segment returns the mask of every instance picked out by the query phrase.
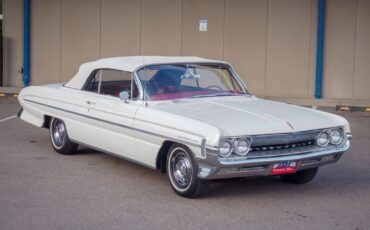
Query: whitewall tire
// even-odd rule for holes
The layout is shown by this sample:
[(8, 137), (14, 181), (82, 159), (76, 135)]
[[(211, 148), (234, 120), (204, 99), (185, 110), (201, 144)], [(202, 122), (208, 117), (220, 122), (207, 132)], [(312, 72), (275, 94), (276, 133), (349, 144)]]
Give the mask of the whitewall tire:
[(176, 193), (182, 196), (190, 198), (195, 198), (201, 196), (206, 190), (208, 186), (208, 182), (197, 177), (198, 169), (198, 165), (196, 160), (194, 159), (193, 154), (190, 149), (185, 146), (178, 144), (173, 144), (168, 152), (166, 166), (167, 175), (173, 189)]
[(50, 123), (49, 130), (51, 142), (53, 149), (57, 152), (61, 154), (68, 155), (74, 154), (76, 152), (78, 145), (75, 143), (71, 142), (68, 136), (67, 129), (65, 123), (60, 119), (56, 118), (52, 118)]

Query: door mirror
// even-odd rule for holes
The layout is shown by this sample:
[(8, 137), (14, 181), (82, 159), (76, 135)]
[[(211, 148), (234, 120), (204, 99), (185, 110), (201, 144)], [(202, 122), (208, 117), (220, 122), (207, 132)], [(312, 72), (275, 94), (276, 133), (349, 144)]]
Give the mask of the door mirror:
[(125, 91), (121, 91), (123, 92), (120, 92), (119, 97), (120, 99), (126, 102), (127, 102), (127, 101), (129, 98), (129, 93)]

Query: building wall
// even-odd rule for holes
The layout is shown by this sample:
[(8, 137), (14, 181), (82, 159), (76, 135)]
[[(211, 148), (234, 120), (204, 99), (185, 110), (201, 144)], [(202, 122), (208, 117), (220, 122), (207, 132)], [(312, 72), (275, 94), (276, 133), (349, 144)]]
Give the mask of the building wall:
[[(74, 74), (81, 63), (97, 59), (101, 57), (137, 55), (170, 55), (199, 56), (209, 58), (226, 60), (233, 64), (239, 74), (246, 82), (250, 91), (260, 96), (312, 98), (314, 94), (316, 49), (317, 9), (317, 0), (31, 0), (31, 85), (68, 81)], [(323, 98), (370, 99), (370, 0), (326, 0), (326, 28), (325, 33)], [(21, 76), (18, 72), (22, 65), (22, 0), (4, 0), (4, 12), (5, 84), (9, 86), (21, 86)], [(208, 32), (199, 32), (199, 19), (208, 19)]]
[(3, 0), (3, 63), (3, 82), (5, 86), (22, 86), (22, 77), (21, 70), (22, 66), (23, 48), (23, 19), (22, 4), (22, 0)]

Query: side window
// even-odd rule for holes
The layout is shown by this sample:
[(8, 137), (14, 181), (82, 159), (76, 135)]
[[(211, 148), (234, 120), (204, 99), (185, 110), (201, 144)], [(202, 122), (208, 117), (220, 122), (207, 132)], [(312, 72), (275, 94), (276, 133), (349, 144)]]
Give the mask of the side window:
[(88, 80), (87, 84), (85, 85), (84, 90), (87, 91), (98, 93), (99, 87), (99, 81), (102, 71), (103, 70), (97, 70), (99, 71), (94, 71)]
[(113, 96), (118, 97), (121, 92), (125, 91), (131, 94), (131, 74), (128, 72), (119, 71), (115, 70), (108, 70), (104, 69), (102, 72), (100, 91), (100, 94), (109, 95)]
[[(90, 77), (89, 81), (86, 85), (85, 88), (86, 91), (95, 92), (100, 94), (113, 96), (118, 97), (121, 92), (124, 91), (128, 92), (131, 99), (131, 89), (132, 91), (133, 100), (137, 98), (139, 94), (139, 92), (135, 82), (132, 82), (131, 77), (131, 73), (117, 70), (106, 69), (102, 69), (95, 72), (95, 74)], [(132, 89), (133, 85), (133, 91)], [(100, 85), (99, 83), (100, 80)]]

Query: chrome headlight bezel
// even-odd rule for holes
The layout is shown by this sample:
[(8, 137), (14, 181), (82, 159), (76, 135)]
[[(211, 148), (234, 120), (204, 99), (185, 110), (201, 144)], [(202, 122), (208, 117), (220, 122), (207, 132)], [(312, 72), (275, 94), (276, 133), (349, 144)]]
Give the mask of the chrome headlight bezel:
[[(236, 139), (234, 142), (235, 153), (238, 155), (243, 156), (247, 155), (250, 150), (251, 146), (251, 140), (248, 138), (238, 138), (240, 139)], [(246, 148), (247, 148), (246, 150), (242, 151), (239, 150), (240, 145), (243, 143), (243, 142), (247, 144)]]
[[(251, 148), (252, 140), (252, 138), (248, 136), (249, 137), (244, 137), (246, 136), (242, 137), (229, 137), (221, 139), (219, 143), (218, 152), (219, 157), (225, 158), (229, 157), (233, 154), (237, 155), (238, 156), (246, 156), (249, 152)], [(238, 151), (238, 147), (242, 142), (247, 143), (247, 150), (246, 150), (242, 152), (239, 149)], [(231, 145), (231, 149), (230, 147), (229, 151), (221, 151), (221, 149), (224, 144), (229, 144)]]
[[(234, 146), (232, 142), (229, 140), (222, 140), (219, 145), (219, 149), (218, 153), (220, 157), (224, 157), (224, 158), (228, 157), (232, 154), (233, 150), (233, 146)], [(225, 144), (228, 144), (229, 145), (229, 149), (228, 151), (224, 151), (220, 150), (224, 147), (221, 147)]]
[[(331, 128), (322, 130), (317, 136), (316, 139), (316, 145), (321, 147), (325, 147), (329, 145), (339, 146), (344, 143), (347, 138), (345, 132), (344, 134), (343, 128), (339, 127), (334, 127), (336, 128)], [(321, 135), (327, 135), (327, 139), (324, 143), (320, 143), (319, 140), (319, 139)], [(337, 141), (333, 140), (334, 133), (339, 133), (340, 137), (341, 138)]]
[[(317, 135), (316, 141), (316, 145), (320, 146), (321, 147), (326, 147), (330, 142), (330, 130), (326, 129), (322, 131)], [(324, 142), (320, 142), (319, 139), (320, 138), (324, 136), (325, 134), (326, 136), (326, 140)]]
[[(343, 143), (343, 141), (345, 138), (343, 130), (340, 128), (333, 128), (332, 130), (331, 128), (329, 135), (330, 133), (330, 144), (338, 146), (339, 145)], [(339, 133), (340, 139), (338, 141), (334, 141), (333, 138), (333, 136), (335, 132)]]

